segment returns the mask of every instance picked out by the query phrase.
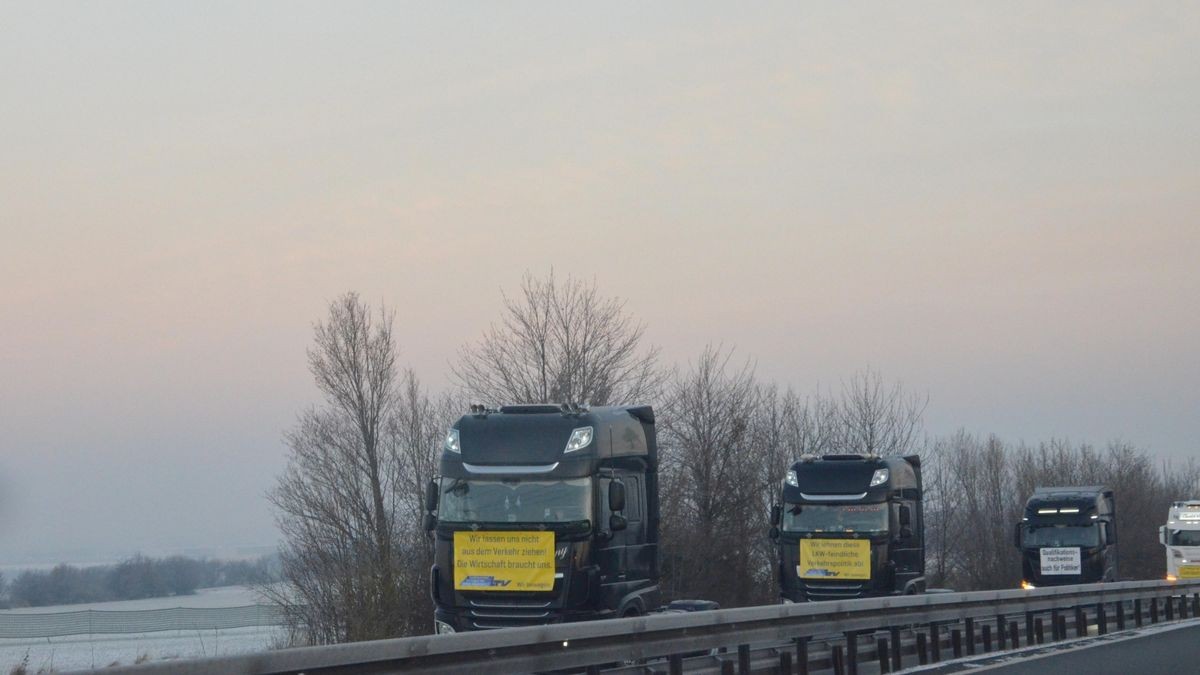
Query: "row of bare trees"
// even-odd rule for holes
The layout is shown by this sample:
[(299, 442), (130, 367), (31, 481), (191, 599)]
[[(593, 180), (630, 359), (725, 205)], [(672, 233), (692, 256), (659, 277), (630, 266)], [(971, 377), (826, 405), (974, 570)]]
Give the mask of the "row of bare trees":
[(1019, 521), (1025, 500), (1038, 486), (1106, 485), (1115, 492), (1120, 576), (1127, 578), (1160, 578), (1164, 573), (1164, 553), (1156, 535), (1172, 501), (1193, 497), (1200, 484), (1200, 466), (1191, 461), (1180, 464), (1156, 463), (1152, 455), (1124, 441), (1111, 441), (1103, 449), (1058, 439), (1036, 444), (1010, 444), (994, 436), (983, 437), (961, 432), (929, 443), (925, 456), (927, 563), (931, 583), (963, 590), (1013, 587), (1020, 582), (1020, 568), (1014, 542), (1014, 524)]
[(353, 292), (332, 301), (326, 318), (316, 324), (308, 363), (323, 400), (303, 413), (284, 439), (290, 451), (288, 467), (270, 494), (285, 541), (281, 551), (283, 585), (269, 591), (288, 613), (297, 643), (332, 643), (428, 632), (432, 610), (427, 584), (432, 548), (420, 526), (423, 485), (436, 474), (442, 436), (469, 401), (489, 404), (559, 402), (600, 404), (653, 403), (658, 408), (661, 474), (663, 584), (667, 597), (705, 597), (732, 606), (770, 602), (775, 598), (774, 551), (767, 537), (767, 515), (789, 463), (804, 453), (920, 454), (925, 458), (927, 535), (932, 583), (964, 590), (1011, 586), (1019, 575), (1019, 561), (1010, 536), (1022, 502), (1036, 485), (1106, 483), (1117, 490), (1123, 574), (1150, 577), (1161, 575), (1161, 551), (1154, 534), (1170, 502), (1196, 488), (1197, 468), (1157, 467), (1148, 454), (1124, 443), (1112, 443), (1103, 451), (1056, 441), (1031, 447), (960, 433), (948, 438), (927, 440), (922, 421), (926, 400), (868, 370), (854, 376), (835, 391), (804, 395), (757, 377), (752, 361), (738, 358), (732, 349), (710, 346), (684, 367), (664, 368), (658, 349), (644, 342), (645, 325), (629, 317), (621, 300), (602, 296), (594, 283), (526, 276), (517, 297), (504, 296), (502, 317), (449, 366), (455, 394), (434, 395), (400, 363), (390, 311), (373, 311)]

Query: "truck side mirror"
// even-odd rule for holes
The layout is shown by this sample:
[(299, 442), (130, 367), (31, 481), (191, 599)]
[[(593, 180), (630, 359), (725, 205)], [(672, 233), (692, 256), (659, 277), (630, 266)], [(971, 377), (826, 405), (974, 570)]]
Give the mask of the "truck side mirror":
[(425, 498), (425, 510), (428, 512), (434, 512), (438, 507), (439, 496), (437, 484), (431, 479), (427, 484)]
[(782, 513), (782, 507), (778, 504), (772, 504), (770, 511), (770, 524), (771, 526), (768, 532), (768, 535), (771, 540), (777, 540), (780, 535), (780, 531), (779, 526)]
[(1159, 540), (1161, 545), (1167, 545), (1167, 527), (1162, 525), (1159, 529)]
[(627, 521), (623, 516), (616, 514), (611, 514), (609, 521), (609, 531), (615, 532), (627, 529)]
[(432, 513), (426, 512), (423, 517), (422, 522), (423, 529), (427, 532), (431, 532), (435, 529), (436, 523), (436, 518)]
[(609, 483), (609, 492), (608, 496), (609, 506), (609, 510), (615, 513), (624, 510), (626, 498), (625, 486), (622, 481), (615, 479)]

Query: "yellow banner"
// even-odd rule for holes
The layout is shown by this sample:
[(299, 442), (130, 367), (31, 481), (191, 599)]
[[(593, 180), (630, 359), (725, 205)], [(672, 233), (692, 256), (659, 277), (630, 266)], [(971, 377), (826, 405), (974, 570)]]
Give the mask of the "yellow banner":
[(554, 551), (555, 537), (553, 532), (484, 532), (456, 531), (454, 535), (454, 586), (456, 590), (521, 591), (551, 591), (554, 584)]
[(801, 539), (800, 544), (799, 577), (803, 579), (836, 579), (869, 580), (871, 576), (870, 542), (866, 540), (842, 539)]
[(1178, 578), (1183, 579), (1200, 579), (1200, 566), (1187, 565), (1178, 567)]

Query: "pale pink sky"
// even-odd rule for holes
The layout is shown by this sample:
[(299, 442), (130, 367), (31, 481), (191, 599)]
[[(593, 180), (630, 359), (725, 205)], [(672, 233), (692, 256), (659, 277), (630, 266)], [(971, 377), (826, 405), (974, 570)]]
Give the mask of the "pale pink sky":
[(832, 386), (867, 365), (929, 396), (928, 431), (972, 430), (1032, 441), (1056, 435), (1098, 442), (1120, 436), (1174, 459), (1200, 454), (1200, 312), (1200, 8), (1186, 3), (757, 4), (751, 7), (631, 3), (588, 10), (559, 3), (412, 7), (357, 3), (148, 3), (5, 4), (0, 17), (0, 561), (58, 551), (128, 550), (274, 541), (270, 512), (262, 497), (284, 462), (280, 434), (315, 396), (303, 354), (327, 299), (349, 289), (396, 307), (404, 358), (435, 388), (445, 386), (446, 362), (496, 318), (500, 288), (515, 288), (525, 270), (593, 276), (605, 292), (624, 297), (670, 361), (683, 362), (714, 341), (757, 359), (759, 374), (805, 391)]

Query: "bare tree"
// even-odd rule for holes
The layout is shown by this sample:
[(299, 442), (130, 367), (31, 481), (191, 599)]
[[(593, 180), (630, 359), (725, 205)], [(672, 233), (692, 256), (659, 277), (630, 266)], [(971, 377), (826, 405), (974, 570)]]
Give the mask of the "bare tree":
[(761, 596), (763, 585), (755, 582), (754, 539), (766, 535), (758, 526), (761, 522), (760, 456), (755, 449), (751, 428), (759, 392), (750, 363), (731, 367), (732, 351), (708, 346), (689, 370), (675, 375), (667, 386), (666, 411), (659, 426), (665, 493), (663, 512), (663, 547), (672, 553), (666, 558), (668, 585), (676, 594), (709, 597), (727, 605), (744, 605)]
[(285, 539), (280, 555), (286, 589), (274, 594), (307, 642), (328, 643), (395, 636), (403, 631), (402, 603), (396, 580), (402, 563), (397, 551), (399, 506), (396, 497), (400, 468), (382, 440), (393, 419), (399, 395), (391, 313), (383, 309), (375, 317), (355, 293), (349, 293), (330, 303), (327, 319), (314, 325), (314, 346), (308, 352), (309, 367), (324, 398), (322, 405), (303, 413), (296, 427), (284, 436), (290, 451), (288, 466), (269, 496), (277, 511), (277, 520)]
[(861, 454), (900, 455), (913, 453), (921, 439), (922, 421), (928, 398), (906, 394), (899, 382), (887, 387), (880, 374), (870, 369), (857, 374), (845, 385), (837, 407), (837, 425), (833, 433), (832, 445), (840, 452)]
[(504, 309), (500, 324), (493, 324), (478, 343), (462, 348), (459, 361), (451, 366), (452, 374), (463, 390), (490, 403), (582, 402), (597, 405), (649, 401), (663, 378), (657, 368), (658, 348), (643, 346), (644, 325), (630, 318), (621, 299), (602, 297), (596, 286), (570, 277), (560, 282), (552, 272), (544, 281), (525, 275), (518, 298), (503, 295)]

